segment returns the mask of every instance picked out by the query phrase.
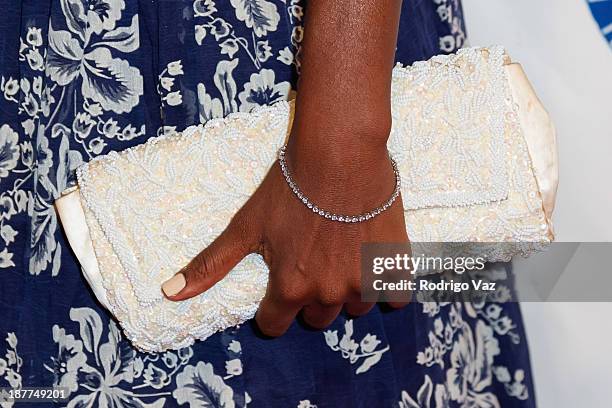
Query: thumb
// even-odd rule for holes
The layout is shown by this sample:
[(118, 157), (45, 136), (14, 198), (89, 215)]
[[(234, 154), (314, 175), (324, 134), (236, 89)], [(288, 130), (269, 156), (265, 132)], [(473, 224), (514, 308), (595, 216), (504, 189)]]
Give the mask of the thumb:
[(256, 248), (255, 240), (251, 238), (254, 234), (247, 234), (246, 224), (235, 217), (219, 237), (193, 259), (180, 271), (171, 278), (162, 284), (162, 291), (169, 300), (179, 301), (191, 298), (200, 294), (210, 288), (219, 281), (246, 256)]

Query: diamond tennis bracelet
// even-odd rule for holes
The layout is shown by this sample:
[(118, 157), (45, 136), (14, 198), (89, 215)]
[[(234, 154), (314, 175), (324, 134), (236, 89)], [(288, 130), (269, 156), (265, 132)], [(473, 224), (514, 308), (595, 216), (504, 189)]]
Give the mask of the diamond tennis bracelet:
[(389, 154), (396, 180), (395, 188), (391, 197), (385, 203), (373, 210), (359, 215), (342, 215), (330, 212), (323, 209), (312, 203), (308, 197), (302, 192), (292, 178), (288, 169), (285, 156), (286, 150), (286, 145), (279, 149), (278, 158), (282, 173), (287, 183), (293, 192), (300, 201), (313, 212), (327, 219), (338, 222), (347, 223), (352, 223), (363, 222), (372, 219), (389, 208), (399, 196), (401, 187), (401, 180), (397, 164), (391, 155)]

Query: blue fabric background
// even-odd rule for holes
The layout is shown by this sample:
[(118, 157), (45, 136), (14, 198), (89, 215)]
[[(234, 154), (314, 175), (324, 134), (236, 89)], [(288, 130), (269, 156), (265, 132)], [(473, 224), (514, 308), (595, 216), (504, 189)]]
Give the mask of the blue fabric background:
[[(312, 331), (296, 322), (285, 336), (271, 341), (257, 335), (252, 324), (226, 331), (186, 349), (155, 355), (138, 354), (123, 338), (107, 312), (95, 301), (65, 240), (51, 203), (73, 181), (73, 168), (95, 156), (141, 143), (148, 137), (204, 122), (209, 118), (285, 98), (296, 82), (304, 2), (295, 0), (164, 0), (0, 0), (0, 367), (0, 386), (63, 386), (69, 391), (69, 402), (47, 405), (78, 407), (203, 406), (226, 407), (532, 407), (534, 402), (526, 341), (517, 304), (415, 303), (398, 312), (378, 307), (365, 317), (353, 320), (341, 315), (327, 332)], [(404, 0), (396, 60), (406, 64), (458, 49), (466, 40), (459, 0)]]

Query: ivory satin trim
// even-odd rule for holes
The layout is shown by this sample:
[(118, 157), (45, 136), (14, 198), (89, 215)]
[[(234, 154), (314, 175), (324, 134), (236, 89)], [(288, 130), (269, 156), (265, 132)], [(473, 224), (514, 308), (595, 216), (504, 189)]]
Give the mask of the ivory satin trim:
[(555, 126), (528, 79), (520, 63), (513, 63), (505, 66), (514, 101), (519, 105), (518, 114), (524, 136), (532, 163), (533, 169), (542, 199), (545, 213), (552, 229), (551, 221), (555, 205), (559, 176), (557, 143)]
[(98, 262), (95, 254), (86, 219), (81, 202), (79, 189), (77, 188), (72, 191), (63, 195), (55, 201), (55, 206), (69, 243), (80, 264), (86, 279), (98, 300), (109, 310), (111, 310), (106, 295), (106, 291), (102, 283), (102, 279)]

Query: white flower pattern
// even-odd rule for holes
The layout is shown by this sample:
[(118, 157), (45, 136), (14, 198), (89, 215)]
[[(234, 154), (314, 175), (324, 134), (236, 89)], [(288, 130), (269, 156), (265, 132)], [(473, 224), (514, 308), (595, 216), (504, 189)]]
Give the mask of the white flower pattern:
[(244, 85), (244, 90), (238, 96), (241, 103), (240, 110), (248, 112), (257, 106), (270, 104), (279, 99), (286, 99), (291, 88), (289, 82), (276, 83), (274, 70), (264, 69), (259, 73), (255, 73), (251, 75), (249, 82)]
[(327, 344), (330, 349), (334, 351), (339, 352), (343, 359), (347, 359), (351, 365), (359, 362), (360, 364), (355, 371), (356, 374), (361, 374), (366, 372), (381, 360), (383, 354), (389, 350), (389, 345), (376, 350), (377, 346), (381, 343), (375, 336), (369, 333), (358, 343), (352, 337), (354, 333), (353, 320), (346, 320), (344, 327), (344, 332), (340, 340), (338, 340), (338, 334), (337, 330), (328, 330), (323, 333)]
[[(313, 357), (356, 381), (384, 380), (400, 347), (379, 323), (386, 320), (380, 313), (353, 320), (339, 319), (324, 333), (302, 331), (299, 346), (275, 355), (269, 367), (254, 367), (251, 359), (268, 345), (254, 344), (247, 327), (228, 331), (201, 344), (161, 354), (138, 354), (122, 336), (115, 323), (90, 299), (64, 240), (52, 203), (63, 190), (74, 183), (73, 170), (83, 162), (112, 150), (121, 150), (156, 134), (169, 134), (193, 124), (287, 98), (296, 83), (292, 71), (299, 72), (305, 2), (298, 0), (182, 0), (173, 4), (180, 18), (160, 13), (161, 40), (178, 45), (155, 61), (147, 50), (153, 37), (135, 3), (122, 0), (51, 0), (52, 16), (33, 16), (20, 21), (14, 68), (0, 67), (0, 217), (0, 272), (20, 299), (35, 292), (30, 285), (27, 291), (9, 279), (25, 272), (28, 282), (62, 295), (50, 301), (43, 294), (40, 304), (53, 305), (47, 310), (20, 303), (18, 314), (3, 313), (1, 328), (8, 327), (0, 353), (0, 385), (18, 388), (42, 379), (28, 370), (35, 368), (49, 376), (53, 385), (69, 390), (68, 407), (100, 406), (111, 407), (226, 407), (271, 406), (264, 393), (249, 381), (259, 371), (272, 377), (265, 380), (282, 383), (285, 363), (300, 367), (297, 379), (309, 374)], [(397, 315), (418, 323), (419, 339), (397, 334), (403, 344), (415, 341), (414, 366), (404, 374), (406, 381), (390, 396), (401, 407), (498, 407), (505, 401), (531, 401), (528, 367), (508, 364), (502, 344), (524, 345), (519, 322), (503, 305), (429, 302)], [(466, 41), (457, 0), (427, 0), (432, 13), (446, 29), (432, 34), (441, 51), (452, 52)], [(311, 387), (303, 387), (281, 406), (305, 408), (336, 406)], [(147, 129), (147, 118), (159, 112), (159, 121)], [(33, 357), (35, 344), (44, 344), (44, 355)], [(31, 332), (19, 333), (23, 327), (36, 327), (36, 339)], [(506, 396), (493, 392), (496, 383)], [(152, 2), (160, 8), (168, 2)], [(159, 98), (151, 110), (152, 97)]]

